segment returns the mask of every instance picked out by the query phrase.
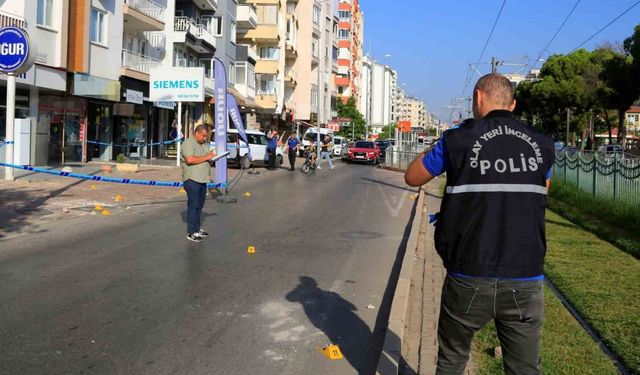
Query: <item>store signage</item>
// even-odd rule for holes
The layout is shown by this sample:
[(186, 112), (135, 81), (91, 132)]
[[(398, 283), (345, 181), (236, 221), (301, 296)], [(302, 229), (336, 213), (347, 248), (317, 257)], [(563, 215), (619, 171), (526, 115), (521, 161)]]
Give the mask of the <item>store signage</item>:
[(150, 71), (150, 101), (202, 102), (204, 101), (204, 67), (193, 67), (189, 68), (177, 67), (172, 67), (168, 68), (155, 68)]
[(126, 92), (126, 101), (130, 103), (141, 104), (143, 104), (143, 92), (138, 91), (129, 89), (127, 89)]
[(175, 102), (171, 101), (156, 101), (158, 102), (154, 102), (153, 105), (158, 108), (173, 110), (175, 109)]
[(33, 58), (34, 54), (31, 51), (29, 38), (27, 32), (17, 27), (5, 27), (0, 29), (0, 71), (7, 73), (21, 74), (29, 69), (33, 63)]

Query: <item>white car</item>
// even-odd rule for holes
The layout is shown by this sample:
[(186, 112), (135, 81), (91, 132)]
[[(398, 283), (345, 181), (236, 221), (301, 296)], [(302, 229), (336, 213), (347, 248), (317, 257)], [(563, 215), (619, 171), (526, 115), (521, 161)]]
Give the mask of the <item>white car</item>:
[[(268, 163), (268, 154), (267, 150), (268, 140), (267, 136), (262, 132), (254, 130), (245, 130), (248, 140), (253, 160), (244, 167), (263, 165), (265, 167)], [(227, 146), (229, 153), (228, 160), (230, 164), (235, 164), (239, 165), (242, 158), (247, 154), (249, 149), (244, 141), (242, 141), (239, 137), (237, 129), (227, 129)], [(282, 146), (279, 146), (276, 150), (276, 165), (281, 166), (284, 160), (284, 150)], [(215, 145), (212, 141), (211, 146)]]
[[(318, 134), (315, 128), (309, 128), (305, 133), (302, 139), (302, 142), (299, 154), (302, 156), (305, 150), (309, 147), (310, 143), (316, 143)], [(325, 128), (321, 128), (320, 131), (321, 143), (327, 135), (331, 138), (330, 143), (333, 143), (334, 135), (333, 130)]]
[(347, 142), (348, 142), (346, 138), (341, 136), (335, 136), (333, 141), (334, 145), (333, 148), (333, 152), (332, 152), (334, 157), (341, 158), (346, 154), (347, 146)]

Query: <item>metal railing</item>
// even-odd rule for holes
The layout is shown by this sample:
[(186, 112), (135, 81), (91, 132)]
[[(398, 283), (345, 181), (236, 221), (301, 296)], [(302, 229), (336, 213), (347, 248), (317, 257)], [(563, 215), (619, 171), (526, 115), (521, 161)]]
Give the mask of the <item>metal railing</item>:
[(159, 21), (164, 22), (163, 16), (164, 14), (165, 8), (159, 4), (152, 0), (124, 0), (124, 4), (136, 9), (141, 12)]
[(144, 32), (144, 34), (148, 40), (151, 47), (160, 49), (164, 50), (166, 47), (166, 35), (162, 32)]
[(621, 153), (574, 152), (561, 151), (556, 153), (554, 168), (554, 177), (572, 184), (596, 197), (622, 201), (635, 205), (640, 206), (640, 158)]
[(177, 31), (188, 32), (193, 35), (197, 38), (202, 39), (206, 41), (215, 46), (215, 36), (208, 30), (207, 26), (196, 22), (195, 20), (189, 17), (181, 16), (176, 16), (174, 22), (174, 30)]
[(403, 151), (395, 150), (390, 147), (385, 150), (385, 157), (383, 163), (384, 166), (390, 167), (402, 170), (406, 170), (411, 162), (421, 153), (417, 151)]
[(123, 49), (122, 52), (122, 66), (132, 70), (148, 74), (150, 74), (150, 69), (155, 68), (160, 66), (162, 62), (158, 60), (152, 58), (129, 50)]

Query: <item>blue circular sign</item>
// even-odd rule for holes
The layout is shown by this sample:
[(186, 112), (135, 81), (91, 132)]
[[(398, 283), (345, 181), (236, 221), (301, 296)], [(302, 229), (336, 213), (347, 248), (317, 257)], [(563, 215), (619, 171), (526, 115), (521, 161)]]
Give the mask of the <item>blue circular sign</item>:
[(0, 29), (0, 71), (7, 73), (13, 72), (20, 73), (29, 68), (29, 57), (30, 53), (29, 38), (25, 31), (16, 27), (5, 27)]

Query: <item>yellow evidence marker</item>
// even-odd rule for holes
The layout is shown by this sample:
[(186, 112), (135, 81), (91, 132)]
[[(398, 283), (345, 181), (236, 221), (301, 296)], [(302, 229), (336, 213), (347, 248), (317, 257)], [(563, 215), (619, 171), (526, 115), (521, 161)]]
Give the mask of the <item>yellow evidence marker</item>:
[(252, 196), (250, 192), (246, 192), (242, 195), (245, 197), (250, 197)]
[(101, 214), (105, 216), (111, 216), (111, 214), (110, 210), (106, 209), (105, 209), (101, 211)]
[(253, 246), (248, 246), (247, 251), (247, 253), (252, 254), (256, 252), (255, 247)]
[(105, 210), (104, 209), (104, 207), (100, 204), (96, 204), (94, 208), (94, 210), (99, 211)]
[(184, 188), (180, 188), (178, 192), (181, 193), (186, 193), (186, 190)]
[(328, 358), (332, 360), (336, 360), (344, 358), (338, 345), (332, 344), (322, 349), (323, 354)]
[(117, 194), (114, 199), (116, 201), (114, 202), (119, 202), (124, 201), (124, 197), (123, 195)]

